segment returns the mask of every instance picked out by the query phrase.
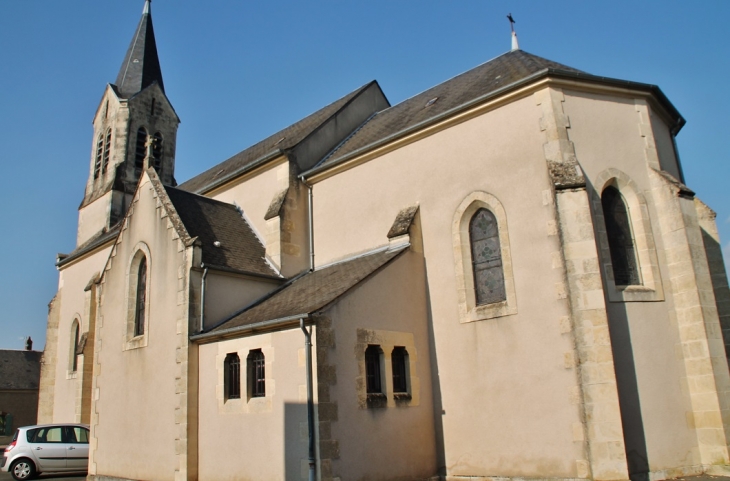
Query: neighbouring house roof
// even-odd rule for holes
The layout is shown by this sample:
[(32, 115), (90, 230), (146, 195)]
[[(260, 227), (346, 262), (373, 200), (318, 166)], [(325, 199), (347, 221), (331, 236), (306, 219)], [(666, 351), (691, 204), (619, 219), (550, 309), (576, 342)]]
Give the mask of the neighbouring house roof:
[(225, 333), (252, 324), (299, 315), (307, 315), (322, 309), (350, 290), (407, 249), (407, 244), (394, 249), (379, 249), (344, 261), (321, 267), (300, 277), (295, 278), (268, 296), (222, 323), (210, 331), (212, 335)]
[(127, 52), (115, 83), (116, 89), (122, 98), (129, 98), (155, 82), (159, 85), (160, 89), (164, 92), (164, 87), (159, 59), (156, 44), (149, 2), (145, 2), (143, 13)]
[(193, 192), (202, 192), (218, 182), (232, 178), (263, 161), (269, 160), (283, 154), (296, 146), (361, 93), (376, 83), (372, 81), (312, 114), (242, 151), (232, 157), (179, 185), (181, 189)]
[[(189, 235), (198, 238), (202, 247), (202, 262), (207, 265), (225, 268), (252, 274), (274, 277), (280, 277), (265, 259), (265, 247), (244, 218), (242, 213), (236, 206), (168, 186), (164, 186), (165, 191)], [(214, 242), (220, 242), (220, 247), (216, 246)]]
[(0, 350), (0, 390), (35, 390), (39, 388), (40, 372), (40, 363), (42, 355), (42, 351), (12, 350)]
[(521, 50), (514, 50), (506, 53), (389, 108), (382, 110), (368, 120), (347, 140), (304, 175), (314, 174), (365, 151), (423, 127), (470, 106), (546, 75), (563, 76), (604, 83), (617, 84), (626, 87), (652, 91), (677, 119), (680, 128), (684, 121), (657, 86), (595, 76)]

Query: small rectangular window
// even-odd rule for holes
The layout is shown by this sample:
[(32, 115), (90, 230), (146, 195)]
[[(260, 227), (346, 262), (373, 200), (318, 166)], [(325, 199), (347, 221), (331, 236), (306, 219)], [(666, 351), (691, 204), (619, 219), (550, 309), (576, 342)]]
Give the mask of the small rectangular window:
[(240, 399), (240, 357), (235, 353), (229, 353), (226, 357), (224, 363), (224, 379), (225, 399)]
[(365, 352), (366, 382), (367, 393), (370, 394), (382, 393), (381, 372), (381, 363), (380, 365), (381, 350), (379, 346), (375, 345), (369, 345)]
[(249, 380), (249, 398), (260, 397), (265, 397), (265, 358), (263, 352), (259, 349), (250, 351), (247, 360), (247, 368)]
[(394, 347), (391, 358), (392, 359), (393, 381), (393, 389), (394, 393), (407, 393), (408, 391), (407, 379), (408, 353), (404, 347)]

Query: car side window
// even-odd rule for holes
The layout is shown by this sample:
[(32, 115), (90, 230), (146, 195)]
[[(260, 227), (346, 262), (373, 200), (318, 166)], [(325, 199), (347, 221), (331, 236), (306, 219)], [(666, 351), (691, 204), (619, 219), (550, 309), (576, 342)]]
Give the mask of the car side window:
[(63, 442), (62, 427), (49, 427), (47, 428), (40, 428), (36, 430), (34, 438), (31, 441), (29, 433), (29, 441), (36, 443), (59, 443)]
[(68, 436), (68, 442), (78, 444), (88, 444), (88, 430), (81, 427), (70, 426), (67, 428)]

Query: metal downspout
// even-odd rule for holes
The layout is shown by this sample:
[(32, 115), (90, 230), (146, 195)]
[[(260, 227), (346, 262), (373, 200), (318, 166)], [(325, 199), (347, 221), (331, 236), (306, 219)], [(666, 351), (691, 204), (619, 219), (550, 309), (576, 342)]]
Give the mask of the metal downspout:
[(201, 300), (200, 323), (200, 332), (204, 332), (205, 308), (205, 303), (206, 283), (206, 279), (208, 272), (208, 268), (202, 262), (200, 267), (204, 268), (201, 283)]
[(303, 317), (300, 320), (300, 329), (304, 332), (305, 338), (306, 369), (307, 385), (307, 407), (308, 429), (308, 451), (309, 473), (309, 481), (316, 481), (315, 441), (314, 434), (314, 414), (313, 397), (312, 364), (312, 354), (311, 331), (306, 330)]
[(313, 220), (313, 186), (307, 183), (306, 179), (304, 177), (300, 177), (300, 179), (304, 185), (308, 188), (308, 210), (309, 232), (310, 263), (310, 272), (314, 270), (315, 264), (314, 243)]

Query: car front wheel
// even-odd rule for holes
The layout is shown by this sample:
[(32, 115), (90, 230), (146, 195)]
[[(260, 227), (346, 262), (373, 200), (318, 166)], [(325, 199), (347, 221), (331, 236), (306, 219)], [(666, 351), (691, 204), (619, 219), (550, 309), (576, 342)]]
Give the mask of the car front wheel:
[(10, 468), (10, 472), (15, 480), (22, 481), (31, 479), (35, 476), (36, 472), (34, 464), (30, 460), (26, 459), (21, 459), (14, 462)]

